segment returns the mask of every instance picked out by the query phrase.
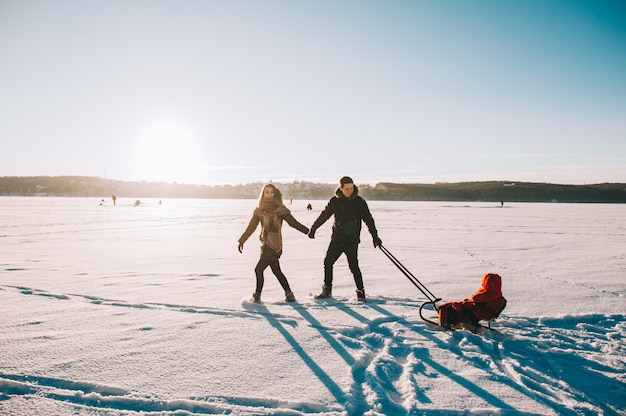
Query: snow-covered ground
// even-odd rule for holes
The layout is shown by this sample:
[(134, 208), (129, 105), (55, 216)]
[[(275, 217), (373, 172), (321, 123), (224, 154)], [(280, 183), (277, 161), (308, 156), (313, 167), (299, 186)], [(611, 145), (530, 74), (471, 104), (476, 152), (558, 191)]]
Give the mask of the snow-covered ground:
[[(277, 281), (267, 269), (262, 305), (247, 303), (255, 285), (253, 269), (258, 259), (258, 231), (246, 244), (243, 255), (237, 252), (237, 240), (246, 227), (255, 204), (254, 200), (148, 200), (136, 208), (131, 200), (105, 201), (83, 198), (1, 198), (0, 203), (0, 409), (2, 415), (264, 414), (285, 415), (523, 414), (556, 415), (626, 414), (626, 208), (622, 205), (489, 203), (368, 202), (385, 246), (436, 295), (446, 300), (461, 300), (477, 290), (486, 271), (500, 273), (508, 306), (491, 330), (445, 332), (419, 319), (418, 308), (425, 298), (379, 250), (375, 249), (365, 228), (359, 255), (369, 301), (356, 303), (353, 281), (343, 257), (335, 265), (334, 300), (314, 300), (322, 285), (322, 260), (330, 237), (331, 220), (318, 230), (314, 241), (284, 224), (285, 251), (280, 262), (299, 302), (288, 305)], [(309, 227), (327, 201), (296, 201), (289, 206), (296, 218)], [(312, 202), (312, 213), (304, 208)]]

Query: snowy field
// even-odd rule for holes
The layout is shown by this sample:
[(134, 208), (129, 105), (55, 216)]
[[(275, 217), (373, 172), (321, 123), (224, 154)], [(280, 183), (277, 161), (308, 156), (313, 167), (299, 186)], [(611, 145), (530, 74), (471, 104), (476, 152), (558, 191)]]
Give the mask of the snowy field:
[[(247, 414), (400, 415), (626, 415), (626, 205), (489, 203), (368, 202), (385, 246), (437, 296), (459, 301), (477, 291), (485, 272), (500, 273), (508, 306), (492, 330), (444, 332), (418, 318), (423, 296), (372, 242), (365, 228), (359, 255), (369, 301), (356, 303), (354, 282), (343, 257), (335, 264), (334, 300), (320, 301), (311, 297), (322, 289), (322, 260), (330, 237), (331, 220), (318, 230), (314, 241), (283, 224), (285, 250), (280, 263), (299, 302), (287, 305), (280, 286), (268, 268), (262, 305), (247, 302), (255, 287), (253, 270), (258, 258), (258, 231), (247, 241), (243, 254), (237, 252), (237, 240), (250, 220), (255, 200), (162, 200), (146, 200), (137, 208), (131, 200), (105, 201), (89, 198), (36, 198), (0, 197), (0, 415), (134, 415)], [(309, 227), (327, 201), (298, 201), (288, 206), (298, 220)], [(312, 213), (304, 207), (312, 202)]]

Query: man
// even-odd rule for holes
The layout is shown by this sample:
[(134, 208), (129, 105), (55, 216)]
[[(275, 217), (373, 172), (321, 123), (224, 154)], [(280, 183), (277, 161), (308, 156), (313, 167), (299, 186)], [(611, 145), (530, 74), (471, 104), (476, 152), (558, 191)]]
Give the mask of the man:
[(365, 200), (358, 195), (358, 189), (350, 177), (345, 176), (340, 179), (339, 188), (310, 228), (309, 237), (314, 238), (316, 230), (334, 214), (334, 221), (331, 239), (324, 261), (324, 283), (321, 294), (316, 298), (327, 298), (332, 297), (333, 266), (342, 253), (346, 255), (349, 267), (354, 277), (356, 287), (357, 299), (365, 301), (365, 294), (363, 280), (358, 261), (358, 245), (360, 241), (360, 235), (362, 220), (366, 224), (373, 238), (374, 248), (383, 244), (378, 236), (374, 221)]

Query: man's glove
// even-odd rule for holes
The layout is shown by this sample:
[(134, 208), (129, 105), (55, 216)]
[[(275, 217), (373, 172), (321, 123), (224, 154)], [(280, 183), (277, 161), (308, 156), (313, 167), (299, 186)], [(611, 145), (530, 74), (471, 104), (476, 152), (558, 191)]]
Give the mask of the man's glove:
[(239, 242), (238, 246), (238, 250), (241, 254), (242, 253), (244, 244), (241, 242)]
[(308, 234), (309, 238), (314, 239), (315, 237), (315, 231), (317, 231), (313, 228), (310, 228), (310, 230)]
[(373, 238), (373, 244), (375, 248), (376, 248), (382, 245), (382, 240), (377, 236)]

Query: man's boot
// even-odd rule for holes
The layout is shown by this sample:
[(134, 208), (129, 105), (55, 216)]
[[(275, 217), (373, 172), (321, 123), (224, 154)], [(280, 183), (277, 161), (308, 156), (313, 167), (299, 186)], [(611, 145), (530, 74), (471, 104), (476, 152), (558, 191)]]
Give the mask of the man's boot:
[(357, 296), (357, 300), (361, 301), (365, 301), (366, 299), (364, 289), (358, 290), (357, 288), (356, 292)]
[(317, 298), (328, 298), (332, 297), (332, 286), (330, 285), (323, 285), (322, 289), (322, 293), (315, 297)]

